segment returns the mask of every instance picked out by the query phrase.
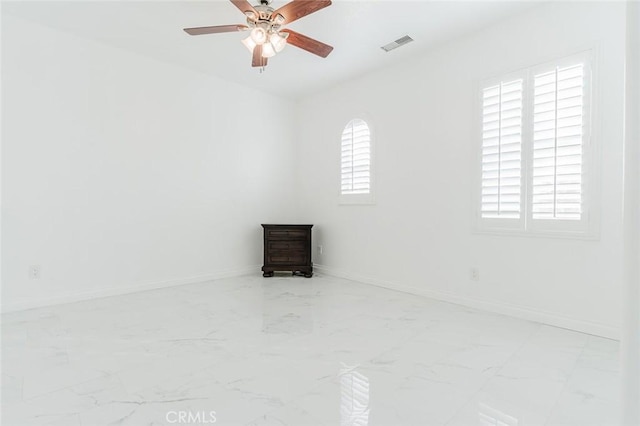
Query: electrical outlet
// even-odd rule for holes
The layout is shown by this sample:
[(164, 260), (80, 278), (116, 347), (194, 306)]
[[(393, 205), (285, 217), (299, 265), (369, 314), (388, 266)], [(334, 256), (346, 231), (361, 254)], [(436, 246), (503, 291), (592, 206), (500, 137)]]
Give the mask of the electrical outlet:
[(318, 245), (317, 248), (318, 254), (322, 255), (323, 253), (323, 245)]
[(39, 265), (32, 265), (30, 266), (29, 267), (29, 279), (35, 280), (36, 279), (40, 279), (41, 277), (41, 269)]
[(478, 268), (473, 267), (473, 268), (470, 269), (470, 279), (477, 282), (480, 281), (480, 272)]

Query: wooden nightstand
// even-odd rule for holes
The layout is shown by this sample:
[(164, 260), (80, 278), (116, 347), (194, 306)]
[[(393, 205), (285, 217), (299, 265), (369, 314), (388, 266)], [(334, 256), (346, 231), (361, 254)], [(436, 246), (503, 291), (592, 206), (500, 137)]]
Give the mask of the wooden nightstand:
[(275, 271), (280, 271), (303, 272), (305, 277), (310, 278), (313, 274), (313, 265), (311, 259), (311, 229), (314, 225), (284, 225), (262, 224), (264, 235), (264, 264), (262, 268), (264, 278), (273, 276)]

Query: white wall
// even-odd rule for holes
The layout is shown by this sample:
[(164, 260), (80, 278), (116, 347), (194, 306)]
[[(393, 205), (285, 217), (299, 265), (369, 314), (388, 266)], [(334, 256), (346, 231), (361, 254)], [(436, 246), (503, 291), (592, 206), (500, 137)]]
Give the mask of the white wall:
[[(316, 224), (316, 244), (324, 245), (324, 254), (315, 253), (315, 261), (329, 272), (386, 286), (613, 337), (620, 326), (622, 233), (621, 228), (622, 137), (624, 56), (624, 3), (563, 3), (546, 5), (424, 54), (417, 60), (367, 75), (327, 92), (305, 99), (298, 104), (297, 130), (301, 221)], [(479, 235), (472, 232), (474, 154), (479, 140), (473, 129), (478, 113), (475, 102), (481, 80), (588, 49), (596, 48), (596, 101), (600, 110), (596, 121), (602, 184), (600, 236), (596, 241), (543, 238)], [(345, 124), (358, 113), (368, 113), (374, 130), (377, 205), (371, 206), (338, 206), (340, 135)], [(470, 281), (469, 267), (480, 269), (480, 283)]]
[(623, 328), (620, 351), (622, 386), (622, 425), (640, 425), (640, 351), (640, 82), (637, 77), (640, 73), (640, 2), (627, 2), (626, 40), (625, 111), (624, 186), (624, 218), (623, 222), (624, 236), (625, 277)]
[[(219, 276), (240, 271), (261, 263), (261, 223), (291, 219), (293, 194), (291, 165), (294, 153), (291, 125), (292, 103), (233, 84), (12, 17), (4, 13), (2, 19), (3, 106), (2, 153), (2, 310), (9, 310)], [(279, 115), (252, 115), (256, 105), (270, 105)], [(41, 265), (41, 280), (28, 280), (28, 265)]]

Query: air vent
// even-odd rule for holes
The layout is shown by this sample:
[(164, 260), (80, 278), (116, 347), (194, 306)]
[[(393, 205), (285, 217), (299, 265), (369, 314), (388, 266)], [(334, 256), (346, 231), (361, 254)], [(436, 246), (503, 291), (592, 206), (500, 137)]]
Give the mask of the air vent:
[(380, 48), (387, 52), (388, 52), (401, 46), (411, 42), (414, 41), (410, 36), (406, 35)]

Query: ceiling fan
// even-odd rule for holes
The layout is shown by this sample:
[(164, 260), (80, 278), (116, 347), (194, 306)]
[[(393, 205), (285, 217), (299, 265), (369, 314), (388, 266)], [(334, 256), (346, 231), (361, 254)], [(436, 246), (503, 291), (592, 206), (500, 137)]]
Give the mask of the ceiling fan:
[(282, 27), (294, 21), (331, 5), (331, 0), (295, 0), (275, 10), (269, 6), (272, 0), (260, 0), (260, 4), (253, 6), (246, 0), (230, 0), (238, 9), (246, 15), (247, 25), (241, 24), (188, 28), (184, 28), (185, 32), (191, 35), (199, 35), (243, 31), (250, 31), (249, 36), (241, 41), (252, 53), (252, 67), (266, 67), (269, 58), (280, 52), (287, 43), (319, 56), (325, 58), (331, 53), (333, 47), (289, 29), (282, 29)]

